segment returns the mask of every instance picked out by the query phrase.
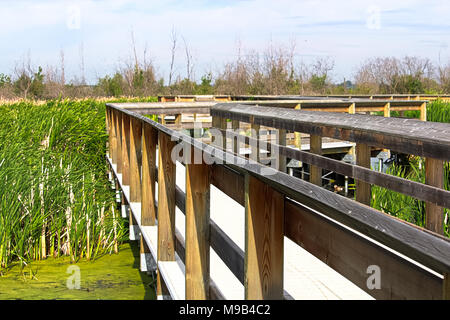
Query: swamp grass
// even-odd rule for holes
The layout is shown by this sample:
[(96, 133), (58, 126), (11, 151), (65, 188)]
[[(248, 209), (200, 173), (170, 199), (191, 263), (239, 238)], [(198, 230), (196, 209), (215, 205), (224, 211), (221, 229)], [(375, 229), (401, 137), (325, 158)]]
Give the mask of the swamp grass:
[[(371, 206), (377, 209), (394, 216), (422, 227), (425, 227), (425, 203), (409, 196), (387, 189), (374, 185), (372, 185), (372, 193)], [(425, 183), (425, 170), (424, 159), (416, 156), (410, 156), (408, 165), (393, 165), (387, 169), (387, 173), (393, 175), (418, 182)], [(437, 100), (428, 104), (427, 109), (427, 121), (437, 122), (450, 123), (450, 103), (445, 103), (441, 100)], [(450, 190), (450, 163), (445, 161), (444, 168), (444, 190)], [(450, 209), (444, 208), (444, 234), (450, 238)], [(404, 116), (410, 118), (420, 118), (420, 111), (405, 111)], [(398, 112), (394, 112), (390, 115), (394, 117), (399, 116)]]
[(72, 262), (80, 258), (93, 259), (98, 253), (117, 251), (117, 246), (125, 238), (127, 231), (119, 213), (115, 208), (115, 195), (107, 178), (105, 160), (107, 135), (105, 129), (105, 102), (90, 100), (72, 101), (68, 99), (43, 103), (23, 102), (0, 105), (0, 185), (0, 275), (13, 262), (18, 261), (23, 267), (31, 261), (43, 259), (47, 257), (69, 256)]

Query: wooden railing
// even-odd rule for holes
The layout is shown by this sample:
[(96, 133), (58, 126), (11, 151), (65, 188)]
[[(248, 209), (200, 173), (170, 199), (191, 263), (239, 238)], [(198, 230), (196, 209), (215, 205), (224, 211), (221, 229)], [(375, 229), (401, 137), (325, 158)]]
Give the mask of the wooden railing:
[[(316, 185), (270, 168), (250, 159), (244, 159), (217, 146), (208, 145), (117, 105), (107, 104), (106, 118), (109, 135), (109, 164), (124, 194), (123, 201), (130, 206), (130, 225), (140, 232), (142, 253), (151, 252), (158, 268), (158, 295), (171, 294), (173, 298), (190, 299), (219, 299), (224, 297), (209, 275), (209, 248), (213, 248), (228, 267), (244, 286), (246, 299), (280, 299), (288, 297), (283, 287), (283, 237), (287, 237), (377, 299), (449, 299), (450, 243), (449, 239), (382, 213), (368, 206), (326, 190)], [(359, 145), (358, 154), (366, 155), (371, 147), (381, 147), (426, 157), (431, 171), (450, 158), (448, 126), (444, 126), (378, 117), (310, 112), (306, 111), (224, 104), (210, 108), (215, 126), (226, 131), (226, 119), (279, 129), (307, 133), (321, 137), (326, 136), (355, 142)], [(364, 167), (345, 164), (317, 155), (283, 147), (280, 142), (280, 154), (352, 176), (361, 181), (356, 190), (368, 190), (361, 186), (374, 183), (411, 193), (435, 206), (430, 212), (442, 212), (442, 207), (449, 207), (449, 191), (442, 190), (442, 186), (418, 184), (376, 173)], [(241, 250), (219, 226), (210, 219), (210, 184), (214, 186), (245, 207), (245, 250)], [(186, 173), (186, 193), (177, 187), (175, 182), (175, 164), (171, 156), (173, 148), (180, 142), (203, 155), (201, 163), (195, 164), (185, 161)], [(381, 271), (381, 288), (374, 290), (367, 287), (367, 267), (375, 264)], [(186, 215), (186, 239), (177, 233), (175, 227), (175, 206)], [(182, 278), (184, 296), (178, 296), (173, 286), (175, 277)], [(178, 270), (175, 251), (184, 264), (184, 273)], [(376, 132), (367, 127), (367, 119), (362, 117), (371, 117), (372, 126), (378, 124)], [(366, 202), (367, 197), (365, 193), (356, 197), (361, 202)], [(158, 182), (158, 198), (154, 196)], [(439, 180), (440, 174), (433, 174)]]

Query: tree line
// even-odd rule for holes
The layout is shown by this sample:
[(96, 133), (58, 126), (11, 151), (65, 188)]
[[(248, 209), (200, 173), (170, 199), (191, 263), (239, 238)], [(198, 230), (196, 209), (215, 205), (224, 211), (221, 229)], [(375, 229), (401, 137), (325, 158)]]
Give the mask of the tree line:
[[(247, 95), (304, 95), (327, 94), (416, 94), (420, 93), (441, 94), (450, 94), (450, 65), (437, 65), (427, 58), (413, 56), (397, 57), (374, 57), (362, 62), (356, 69), (352, 80), (335, 81), (332, 76), (335, 65), (333, 58), (317, 58), (307, 63), (300, 61), (296, 57), (295, 43), (291, 43), (289, 47), (277, 46), (270, 43), (263, 52), (254, 51), (244, 52), (239, 46), (234, 59), (226, 63), (218, 70), (204, 72), (199, 81), (195, 81), (194, 57), (184, 37), (180, 49), (177, 32), (172, 29), (169, 74), (168, 79), (159, 76), (156, 70), (159, 69), (151, 59), (146, 58), (146, 49), (139, 59), (132, 34), (132, 58), (122, 64), (111, 74), (98, 78), (95, 84), (87, 85), (84, 76), (84, 59), (82, 59), (82, 75), (69, 81), (65, 78), (64, 52), (60, 52), (60, 61), (58, 67), (32, 67), (29, 55), (20, 65), (16, 65), (12, 75), (0, 73), (0, 98), (17, 98), (48, 99), (60, 97), (76, 98), (102, 96), (145, 96), (186, 94)], [(186, 67), (184, 71), (177, 74), (174, 65), (181, 48), (184, 56), (182, 60)]]

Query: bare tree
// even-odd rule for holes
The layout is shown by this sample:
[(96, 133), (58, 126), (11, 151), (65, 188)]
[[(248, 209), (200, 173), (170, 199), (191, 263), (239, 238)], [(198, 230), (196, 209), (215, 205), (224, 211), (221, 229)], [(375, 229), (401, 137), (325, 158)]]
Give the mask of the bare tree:
[(80, 60), (81, 78), (81, 85), (85, 85), (86, 84), (85, 71), (84, 51), (84, 44), (82, 41), (79, 48)]
[(60, 83), (63, 87), (65, 84), (65, 65), (64, 52), (62, 48), (60, 51), (60, 64), (61, 76)]
[(184, 37), (184, 36), (182, 37), (185, 49), (186, 61), (186, 66), (187, 78), (190, 82), (192, 79), (193, 68), (192, 55), (185, 38)]
[(171, 36), (171, 45), (172, 43), (171, 52), (171, 59), (169, 76), (169, 80), (168, 84), (169, 86), (171, 85), (174, 74), (174, 66), (175, 58), (177, 43), (177, 34), (175, 28), (176, 27), (172, 27)]

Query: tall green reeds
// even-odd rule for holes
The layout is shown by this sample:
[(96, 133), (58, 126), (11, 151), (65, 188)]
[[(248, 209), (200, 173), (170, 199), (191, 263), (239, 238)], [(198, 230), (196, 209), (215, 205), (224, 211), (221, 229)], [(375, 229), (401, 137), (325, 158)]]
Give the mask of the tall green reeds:
[(75, 260), (81, 257), (92, 258), (100, 253), (113, 250), (124, 237), (125, 231), (122, 220), (115, 217), (112, 212), (115, 196), (107, 179), (104, 154), (106, 146), (107, 136), (105, 132), (105, 107), (103, 103), (91, 100), (77, 101), (53, 101), (39, 105), (27, 102), (10, 105), (0, 105), (0, 218), (0, 271), (7, 268), (13, 261), (19, 261), (24, 264), (36, 259), (43, 259), (50, 256), (69, 255)]
[[(371, 205), (375, 208), (420, 226), (424, 226), (425, 220), (425, 207), (424, 202), (402, 194), (374, 185), (372, 188), (372, 198)], [(423, 160), (418, 157), (410, 157), (409, 165), (403, 166), (392, 165), (387, 171), (387, 173), (414, 181), (425, 183), (425, 170)], [(441, 100), (437, 100), (428, 104), (427, 109), (427, 121), (450, 123), (450, 104), (442, 102)], [(450, 237), (450, 209), (444, 209), (444, 233)], [(444, 167), (444, 188), (450, 191), (450, 164), (447, 162)], [(421, 113), (418, 111), (405, 111), (405, 117), (418, 118)], [(392, 114), (392, 116), (398, 116), (398, 114)]]

